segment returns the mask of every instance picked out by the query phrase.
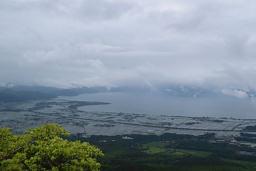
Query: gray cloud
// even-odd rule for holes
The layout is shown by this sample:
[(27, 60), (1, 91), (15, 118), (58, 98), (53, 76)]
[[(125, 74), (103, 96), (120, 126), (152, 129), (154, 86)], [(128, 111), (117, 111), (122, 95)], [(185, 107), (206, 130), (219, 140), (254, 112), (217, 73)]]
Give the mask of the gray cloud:
[(256, 17), (255, 12), (256, 2), (252, 0), (245, 1), (241, 0), (234, 1), (228, 0), (196, 0), (192, 1), (184, 0), (99, 0), (71, 0), (0, 0), (0, 83), (12, 82), (22, 84), (38, 84), (62, 87), (79, 86), (108, 86), (131, 85), (145, 85), (156, 86), (160, 84), (169, 84), (173, 83), (209, 86), (215, 86), (223, 88), (256, 88), (256, 67), (255, 48), (256, 42), (255, 25)]

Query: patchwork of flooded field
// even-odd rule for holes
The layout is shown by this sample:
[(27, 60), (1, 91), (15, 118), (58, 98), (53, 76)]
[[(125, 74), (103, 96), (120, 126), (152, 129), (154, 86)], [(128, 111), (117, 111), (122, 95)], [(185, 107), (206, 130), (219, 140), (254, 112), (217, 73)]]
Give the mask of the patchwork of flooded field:
[(107, 103), (82, 101), (75, 101), (59, 99), (53, 99), (55, 100), (29, 102), (23, 103), (2, 103), (0, 106), (0, 127), (9, 126), (15, 133), (21, 133), (29, 128), (49, 123), (54, 123), (61, 124), (64, 128), (68, 129), (70, 133), (74, 134), (79, 133), (89, 135), (113, 135), (136, 134), (155, 134), (159, 135), (165, 133), (173, 133), (198, 135), (208, 133), (216, 133), (216, 136), (223, 137), (230, 137), (238, 135), (242, 132), (245, 132), (245, 128), (248, 126), (252, 126), (256, 125), (256, 120), (252, 119), (218, 118), (212, 117), (197, 117), (175, 116), (161, 115), (143, 114), (116, 112), (98, 112), (79, 110), (79, 106), (94, 105), (107, 105)]

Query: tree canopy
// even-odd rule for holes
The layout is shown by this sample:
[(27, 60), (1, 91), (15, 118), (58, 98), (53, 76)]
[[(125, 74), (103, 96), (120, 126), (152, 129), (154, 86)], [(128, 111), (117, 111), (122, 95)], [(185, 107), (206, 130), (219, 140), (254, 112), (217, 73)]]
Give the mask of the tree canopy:
[(41, 127), (34, 128), (27, 131), (22, 135), (13, 135), (9, 128), (0, 128), (0, 170), (52, 170), (56, 171), (61, 170), (77, 170), (94, 171), (98, 171), (101, 165), (97, 160), (98, 158), (103, 156), (103, 153), (97, 148), (93, 146), (86, 142), (81, 143), (80, 141), (69, 141), (64, 137), (68, 136), (68, 132), (59, 125), (52, 124), (48, 124)]

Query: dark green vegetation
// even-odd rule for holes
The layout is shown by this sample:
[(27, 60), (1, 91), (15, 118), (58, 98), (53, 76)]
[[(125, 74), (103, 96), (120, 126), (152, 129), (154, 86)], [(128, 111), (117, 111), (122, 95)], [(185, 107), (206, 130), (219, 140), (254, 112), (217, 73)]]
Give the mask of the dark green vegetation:
[[(71, 138), (75, 139), (79, 139), (88, 141), (101, 149), (105, 155), (101, 162), (103, 171), (149, 171), (168, 171), (172, 170), (177, 171), (252, 171), (256, 170), (256, 158), (255, 154), (256, 150), (250, 147), (244, 146), (233, 145), (225, 143), (218, 143), (214, 142), (214, 134), (208, 134), (200, 136), (169, 134), (165, 134), (160, 136), (154, 135), (138, 135), (116, 136), (92, 136), (89, 138), (83, 138), (78, 135)], [(254, 155), (242, 155), (240, 151), (245, 151)]]
[(237, 141), (241, 141), (245, 142), (256, 143), (256, 134), (243, 133), (242, 132), (240, 136), (235, 138)]
[(101, 165), (97, 160), (98, 158), (103, 156), (102, 152), (97, 148), (91, 145), (86, 142), (74, 141), (72, 142), (62, 138), (68, 137), (68, 132), (59, 125), (50, 124), (27, 131), (22, 135), (13, 135), (8, 128), (0, 128), (0, 170), (20, 171), (21, 170), (39, 170), (37, 171), (46, 170), (52, 170), (56, 171), (60, 170), (64, 171), (77, 170), (98, 171)]
[(248, 126), (243, 130), (247, 131), (250, 131), (255, 132), (256, 130), (256, 125), (254, 126)]
[[(46, 125), (44, 126), (29, 130), (22, 135), (13, 135), (8, 128), (4, 128), (0, 129), (0, 170), (80, 170), (99, 170), (101, 162), (101, 170), (106, 171), (173, 171), (252, 171), (256, 170), (256, 149), (247, 146), (231, 144), (220, 141), (216, 141), (214, 134), (207, 134), (199, 136), (172, 134), (164, 134), (160, 136), (154, 135), (134, 135), (112, 136), (92, 136), (88, 138), (83, 138), (82, 134), (67, 136), (67, 132), (58, 125)], [(241, 138), (255, 138), (256, 134), (241, 133)], [(98, 158), (103, 156), (102, 152), (98, 148), (102, 150), (104, 154), (103, 158)], [(96, 146), (96, 147), (89, 145), (87, 142)], [(75, 140), (81, 140), (83, 143)]]

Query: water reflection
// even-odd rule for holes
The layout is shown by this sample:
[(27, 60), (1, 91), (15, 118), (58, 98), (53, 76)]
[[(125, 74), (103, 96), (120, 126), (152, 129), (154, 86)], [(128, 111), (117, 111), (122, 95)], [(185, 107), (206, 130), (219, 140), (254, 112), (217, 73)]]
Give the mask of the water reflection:
[(73, 100), (98, 101), (109, 102), (112, 104), (108, 105), (86, 106), (80, 108), (80, 110), (93, 111), (121, 112), (138, 113), (145, 113), (159, 115), (163, 114), (168, 115), (198, 116), (226, 117), (243, 118), (256, 118), (256, 103), (249, 99), (242, 99), (231, 97), (224, 96), (224, 97), (198, 98), (186, 97), (173, 97), (159, 93), (115, 93), (110, 92), (106, 93), (85, 94), (73, 97), (64, 97)]

